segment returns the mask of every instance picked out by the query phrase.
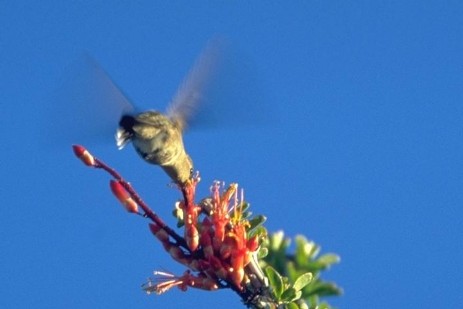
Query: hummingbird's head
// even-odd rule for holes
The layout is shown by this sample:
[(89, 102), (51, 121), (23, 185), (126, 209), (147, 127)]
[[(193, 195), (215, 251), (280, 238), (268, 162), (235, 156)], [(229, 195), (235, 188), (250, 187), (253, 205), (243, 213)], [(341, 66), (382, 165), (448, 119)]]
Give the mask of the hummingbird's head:
[(133, 126), (135, 125), (135, 118), (132, 116), (127, 114), (122, 116), (119, 122), (119, 127), (117, 130), (115, 138), (116, 138), (116, 143), (119, 149), (121, 149), (130, 141), (134, 134)]

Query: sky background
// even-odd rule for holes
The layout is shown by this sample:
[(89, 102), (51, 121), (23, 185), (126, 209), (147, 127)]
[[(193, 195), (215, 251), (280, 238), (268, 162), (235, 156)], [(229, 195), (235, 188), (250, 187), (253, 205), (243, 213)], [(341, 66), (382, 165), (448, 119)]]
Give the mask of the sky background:
[[(126, 213), (108, 190), (109, 175), (85, 167), (72, 155), (70, 143), (80, 143), (118, 170), (129, 180), (156, 212), (174, 224), (170, 212), (180, 193), (168, 187), (169, 178), (157, 167), (144, 164), (130, 147), (119, 152), (113, 142), (113, 133), (94, 129), (94, 119), (106, 119), (97, 106), (76, 106), (76, 95), (85, 94), (85, 74), (80, 74), (79, 60), (84, 51), (93, 56), (139, 108), (164, 110), (186, 72), (209, 39), (217, 35), (227, 39), (232, 62), (222, 71), (223, 90), (213, 108), (220, 117), (217, 125), (194, 128), (185, 136), (185, 145), (202, 177), (197, 196), (206, 196), (213, 179), (240, 183), (255, 214), (266, 214), (268, 231), (284, 230), (287, 235), (303, 234), (322, 246), (322, 252), (336, 252), (342, 261), (324, 274), (324, 279), (336, 281), (345, 291), (343, 296), (327, 300), (338, 308), (456, 308), (462, 305), (463, 267), (463, 163), (463, 3), (456, 1), (293, 1), (287, 5), (260, 1), (115, 1), (1, 1), (0, 6), (0, 103), (3, 111), (0, 153), (2, 210), (0, 216), (0, 308), (219, 308), (241, 308), (238, 297), (228, 290), (213, 293), (193, 290), (183, 293), (176, 289), (160, 296), (144, 294), (139, 287), (155, 268), (182, 274), (183, 268), (172, 261), (150, 234), (146, 220)], [(81, 125), (82, 132), (62, 124), (67, 122)]]

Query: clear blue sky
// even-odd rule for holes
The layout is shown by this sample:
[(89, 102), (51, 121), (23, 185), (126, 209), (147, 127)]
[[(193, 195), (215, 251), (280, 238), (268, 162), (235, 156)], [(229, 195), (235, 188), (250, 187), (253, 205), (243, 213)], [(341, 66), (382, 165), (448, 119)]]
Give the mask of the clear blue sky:
[[(73, 157), (69, 143), (49, 143), (68, 133), (66, 128), (47, 131), (60, 115), (73, 110), (73, 94), (69, 93), (69, 102), (56, 100), (56, 93), (78, 57), (85, 51), (94, 56), (135, 103), (145, 108), (163, 109), (191, 64), (208, 39), (217, 34), (228, 38), (232, 49), (240, 52), (234, 73), (244, 75), (239, 89), (228, 89), (236, 109), (224, 109), (228, 119), (251, 119), (266, 110), (267, 118), (253, 126), (239, 124), (189, 132), (184, 141), (203, 177), (198, 193), (204, 197), (212, 180), (218, 179), (242, 185), (255, 213), (267, 215), (269, 231), (283, 230), (291, 236), (301, 233), (321, 244), (323, 252), (337, 252), (343, 260), (324, 276), (344, 287), (345, 295), (329, 301), (340, 308), (457, 308), (463, 303), (462, 288), (463, 232), (463, 4), (457, 1), (365, 1), (353, 2), (299, 1), (290, 5), (237, 1), (224, 2), (152, 1), (81, 1), (72, 3), (59, 1), (3, 1), (0, 5), (0, 101), (4, 115), (0, 156), (2, 209), (0, 217), (0, 308), (205, 308), (240, 308), (239, 300), (232, 292), (172, 291), (160, 296), (146, 296), (139, 287), (154, 269), (181, 272), (151, 236), (143, 219), (126, 214), (109, 192), (108, 175), (86, 168)], [(159, 168), (145, 165), (130, 148), (119, 152), (113, 143), (113, 135), (101, 132), (73, 141), (88, 146), (93, 153), (120, 170), (156, 211), (167, 218), (178, 193), (167, 187), (168, 179)], [(92, 109), (72, 116), (85, 127), (91, 126)]]

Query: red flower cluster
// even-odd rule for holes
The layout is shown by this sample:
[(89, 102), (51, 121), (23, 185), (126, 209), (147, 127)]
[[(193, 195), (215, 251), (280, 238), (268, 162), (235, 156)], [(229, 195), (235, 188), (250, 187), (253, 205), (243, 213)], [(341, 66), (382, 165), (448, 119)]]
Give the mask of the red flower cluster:
[(253, 260), (253, 256), (259, 246), (259, 235), (248, 237), (248, 231), (251, 225), (244, 214), (245, 204), (242, 194), (238, 199), (238, 184), (231, 184), (226, 190), (218, 181), (211, 186), (211, 197), (201, 201), (199, 205), (195, 203), (195, 190), (199, 180), (198, 175), (179, 187), (184, 199), (178, 203), (177, 208), (179, 210), (178, 217), (182, 219), (184, 226), (184, 237), (179, 236), (176, 232), (169, 227), (143, 202), (131, 185), (127, 182), (113, 169), (90, 154), (83, 146), (74, 145), (74, 153), (88, 166), (103, 169), (112, 175), (114, 179), (110, 181), (110, 187), (113, 193), (122, 204), (128, 212), (138, 214), (151, 219), (149, 226), (152, 233), (161, 243), (174, 260), (186, 266), (188, 270), (181, 276), (176, 277), (164, 272), (155, 272), (158, 278), (152, 279), (144, 285), (144, 289), (148, 292), (162, 293), (175, 286), (183, 290), (192, 287), (207, 290), (213, 290), (223, 287), (230, 287), (237, 291), (244, 291), (246, 284), (260, 276), (256, 271), (256, 264), (249, 268), (253, 270), (246, 275), (245, 267)]
[[(180, 277), (153, 285), (153, 281), (148, 282), (149, 289), (158, 292), (164, 292), (170, 284), (166, 283), (171, 281), (171, 286), (181, 286), (183, 290), (187, 286), (211, 290), (220, 287), (217, 283), (222, 281), (233, 285), (235, 289), (240, 290), (244, 289), (245, 267), (251, 261), (252, 255), (259, 247), (257, 234), (248, 240), (246, 229), (249, 225), (248, 221), (243, 218), (243, 211), (244, 201), (238, 200), (237, 195), (238, 184), (232, 184), (222, 194), (220, 185), (217, 181), (211, 188), (212, 194), (211, 198), (204, 200), (200, 206), (192, 203), (197, 180), (193, 180), (181, 188), (185, 199), (179, 203), (178, 207), (182, 210), (185, 227), (185, 239), (190, 250), (189, 254), (171, 242), (169, 236), (165, 231), (154, 224), (150, 224), (151, 231), (161, 242), (168, 253), (177, 261), (199, 274), (195, 276), (189, 272)], [(197, 219), (202, 212), (204, 216), (201, 222)]]

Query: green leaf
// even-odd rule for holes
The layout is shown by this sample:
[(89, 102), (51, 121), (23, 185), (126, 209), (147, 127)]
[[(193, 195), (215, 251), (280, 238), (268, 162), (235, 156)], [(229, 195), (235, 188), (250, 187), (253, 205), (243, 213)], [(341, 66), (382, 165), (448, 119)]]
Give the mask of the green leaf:
[(289, 260), (286, 264), (286, 272), (284, 275), (288, 276), (292, 282), (295, 282), (299, 274), (301, 273), (297, 267), (296, 267), (294, 262), (290, 261)]
[(243, 212), (249, 211), (248, 210), (250, 207), (250, 203), (246, 202), (243, 202), (241, 206), (243, 208), (241, 208)]
[(248, 211), (244, 211), (246, 212), (242, 212), (241, 217), (243, 219), (248, 219), (252, 214), (252, 212)]
[(293, 302), (289, 302), (291, 303), (287, 303), (285, 306), (285, 309), (300, 309), (300, 308), (297, 303)]
[(299, 299), (297, 302), (298, 307), (299, 305), (299, 309), (309, 309), (309, 307), (306, 302), (302, 299)]
[(247, 235), (249, 239), (255, 235), (260, 235), (258, 236), (264, 239), (267, 239), (268, 235), (268, 233), (266, 229), (261, 225), (256, 227), (252, 230), (249, 230)]
[(314, 242), (310, 241), (308, 241), (305, 237), (301, 235), (297, 235), (295, 238), (296, 248), (295, 255), (295, 259), (297, 264), (303, 266), (307, 265), (311, 258), (312, 258), (318, 254), (320, 248)]
[(249, 231), (250, 230), (252, 230), (257, 227), (261, 225), (266, 221), (266, 217), (261, 215), (259, 215), (253, 218), (249, 221), (250, 225)]
[(288, 288), (290, 289), (286, 289), (281, 295), (281, 296), (280, 300), (288, 302), (293, 301), (296, 296), (296, 291), (292, 288)]
[(308, 286), (308, 289), (304, 290), (304, 294), (307, 295), (330, 296), (333, 295), (341, 295), (343, 290), (339, 288), (336, 284), (328, 282), (322, 282), (318, 281)]
[(296, 291), (300, 291), (301, 290), (311, 282), (313, 277), (312, 273), (308, 272), (298, 277), (295, 282), (293, 286), (293, 287)]
[(281, 301), (284, 301), (289, 302), (294, 301), (300, 298), (302, 294), (300, 291), (296, 291), (294, 288), (290, 287), (283, 292), (281, 296)]
[(320, 303), (317, 307), (317, 309), (331, 309), (331, 306), (328, 304), (324, 302)]
[(260, 259), (264, 258), (266, 257), (268, 253), (268, 249), (263, 247), (261, 248), (260, 248), (257, 254), (257, 258)]
[(275, 295), (277, 299), (281, 299), (280, 298), (283, 292), (284, 288), (283, 280), (281, 276), (273, 267), (269, 266), (268, 265), (265, 269), (266, 274), (269, 281), (270, 285), (273, 289)]
[(289, 244), (288, 242), (288, 245), (286, 240), (285, 242), (284, 236), (284, 232), (282, 231), (278, 231), (270, 236), (269, 240), (270, 244), (269, 247), (274, 251), (284, 251)]
[(338, 263), (340, 262), (340, 258), (338, 255), (334, 254), (330, 253), (332, 254), (325, 254), (319, 257), (316, 261), (317, 262), (322, 264), (326, 266), (326, 268), (333, 264)]

